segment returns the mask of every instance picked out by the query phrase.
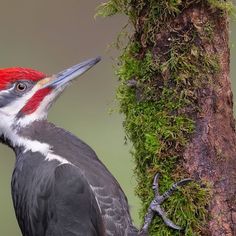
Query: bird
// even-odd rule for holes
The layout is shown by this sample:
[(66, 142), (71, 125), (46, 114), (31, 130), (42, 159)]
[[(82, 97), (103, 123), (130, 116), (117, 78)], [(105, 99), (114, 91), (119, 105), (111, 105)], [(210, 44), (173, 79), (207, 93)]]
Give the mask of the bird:
[(158, 191), (158, 181), (159, 175), (155, 175), (153, 186), (155, 193), (155, 198), (150, 204), (143, 226), (140, 230), (135, 227), (130, 216), (128, 201), (122, 189), (117, 181), (97, 156), (94, 150), (84, 142), (69, 132), (47, 121), (47, 116), (51, 106), (58, 97), (73, 80), (91, 68), (100, 61), (101, 57), (96, 57), (73, 66), (55, 75), (49, 76), (34, 69), (18, 67), (0, 69), (0, 141), (10, 147), (14, 151), (16, 158), (11, 184), (13, 203), (17, 220), (23, 236), (127, 236), (148, 235), (148, 228), (155, 214), (160, 215), (168, 226), (178, 230), (182, 229), (167, 218), (164, 211), (160, 208), (160, 204), (174, 192), (178, 187), (188, 183), (191, 179), (185, 179), (175, 184), (161, 196)]

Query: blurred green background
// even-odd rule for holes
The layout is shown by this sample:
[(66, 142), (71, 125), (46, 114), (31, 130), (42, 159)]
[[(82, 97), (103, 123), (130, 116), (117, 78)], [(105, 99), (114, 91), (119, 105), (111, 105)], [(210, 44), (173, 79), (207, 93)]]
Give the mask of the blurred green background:
[[(122, 126), (122, 116), (115, 112), (109, 115), (109, 109), (114, 107), (114, 97), (117, 84), (113, 66), (115, 64), (113, 60), (118, 54), (115, 50), (108, 50), (108, 45), (115, 41), (118, 34), (128, 20), (123, 16), (116, 16), (108, 19), (94, 18), (96, 7), (103, 1), (99, 0), (66, 0), (42, 0), (0, 1), (0, 63), (1, 67), (8, 67), (15, 66), (30, 67), (51, 74), (58, 72), (65, 68), (89, 58), (100, 55), (104, 59), (99, 64), (76, 81), (64, 93), (51, 110), (49, 120), (72, 132), (90, 145), (97, 153), (100, 158), (114, 175), (122, 186), (129, 200), (133, 217), (137, 225), (139, 224), (138, 215), (139, 200), (134, 196), (135, 179), (132, 171), (134, 167), (129, 151), (132, 145), (124, 145), (124, 132)], [(10, 186), (11, 176), (15, 160), (14, 153), (5, 146), (0, 144), (0, 236), (21, 236), (15, 217), (11, 199)], [(235, 51), (233, 44), (236, 38), (236, 31), (232, 31), (236, 25), (235, 21), (231, 24), (232, 66), (232, 77), (236, 74)], [(234, 89), (236, 89), (236, 83), (232, 80)]]

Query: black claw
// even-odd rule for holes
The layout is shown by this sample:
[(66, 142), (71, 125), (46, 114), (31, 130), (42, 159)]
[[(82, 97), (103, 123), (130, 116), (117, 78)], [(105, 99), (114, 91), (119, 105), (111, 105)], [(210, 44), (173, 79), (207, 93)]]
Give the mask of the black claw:
[(167, 199), (173, 194), (176, 189), (177, 191), (177, 188), (187, 184), (188, 183), (194, 180), (191, 180), (193, 179), (187, 178), (185, 179), (184, 179), (180, 181), (173, 184), (170, 189), (165, 192), (162, 196), (162, 202)]
[(158, 183), (159, 177), (160, 176), (159, 173), (157, 173), (154, 178), (153, 183), (153, 189), (156, 189), (154, 188), (158, 187)]
[(171, 220), (167, 218), (165, 211), (161, 208), (160, 203), (159, 205), (155, 199), (151, 202), (150, 206), (151, 210), (160, 216), (163, 220), (166, 225), (171, 228), (177, 230), (181, 230), (182, 228), (174, 224)]
[(179, 226), (174, 224), (170, 219), (166, 218), (166, 220), (163, 219), (166, 225), (171, 228), (175, 230), (177, 230), (181, 231), (183, 229)]
[(160, 177), (159, 173), (157, 173), (154, 178), (152, 188), (154, 190), (155, 194), (156, 195), (154, 196), (159, 195), (159, 185), (158, 180), (159, 182), (159, 175)]
[(185, 178), (187, 179), (184, 179), (176, 183), (178, 186), (182, 186), (188, 183), (193, 181), (193, 179), (189, 178)]
[(148, 230), (149, 225), (150, 225), (155, 213), (159, 215), (163, 220), (166, 225), (171, 228), (177, 230), (181, 230), (182, 228), (176, 225), (169, 219), (168, 219), (164, 210), (162, 210), (161, 205), (164, 201), (172, 195), (177, 188), (182, 186), (194, 180), (187, 178), (173, 184), (169, 190), (168, 190), (162, 195), (159, 194), (159, 185), (158, 183), (160, 174), (156, 174), (154, 178), (153, 183), (152, 189), (154, 190), (155, 194), (154, 200), (151, 202), (147, 213), (145, 217), (144, 224), (140, 232), (147, 232)]
[(171, 220), (167, 218), (165, 211), (159, 206), (158, 213), (162, 218), (165, 224), (169, 227), (176, 230), (181, 230), (182, 228), (174, 224)]

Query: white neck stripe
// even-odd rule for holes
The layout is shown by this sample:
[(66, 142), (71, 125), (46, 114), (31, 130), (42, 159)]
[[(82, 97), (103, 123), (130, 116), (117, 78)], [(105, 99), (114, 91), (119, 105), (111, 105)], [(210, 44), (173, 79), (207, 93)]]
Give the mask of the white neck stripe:
[(6, 137), (9, 138), (13, 147), (23, 147), (24, 149), (24, 153), (28, 151), (34, 152), (38, 152), (42, 154), (45, 158), (45, 160), (50, 161), (56, 160), (61, 164), (72, 164), (64, 158), (60, 156), (53, 153), (52, 148), (49, 144), (40, 142), (36, 140), (32, 140), (22, 137), (17, 134), (15, 130), (12, 130), (11, 134), (10, 136), (8, 132), (8, 135), (5, 134)]

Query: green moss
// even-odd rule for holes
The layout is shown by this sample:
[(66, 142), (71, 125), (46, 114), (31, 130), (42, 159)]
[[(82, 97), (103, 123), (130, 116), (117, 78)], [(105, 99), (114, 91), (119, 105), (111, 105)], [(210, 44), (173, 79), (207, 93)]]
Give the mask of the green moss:
[(100, 5), (97, 9), (97, 11), (96, 16), (100, 16), (105, 17), (114, 15), (118, 12), (122, 12), (123, 7), (124, 9), (123, 2), (124, 1), (114, 0), (113, 1), (109, 1)]
[[(137, 1), (131, 0), (110, 0), (103, 3), (97, 8), (97, 12), (96, 16), (100, 16), (105, 17), (114, 15), (118, 13), (125, 14), (129, 16), (132, 20), (137, 17), (140, 13), (145, 7), (149, 6), (149, 14), (150, 18), (147, 21), (151, 23), (157, 22), (157, 19), (162, 19), (168, 16), (173, 15), (180, 13), (182, 9), (186, 8), (193, 3), (203, 2), (200, 0), (191, 1), (175, 0), (164, 0), (160, 1), (150, 0), (146, 1), (142, 0)], [(232, 1), (228, 0), (206, 0), (212, 8), (218, 9), (226, 12), (230, 14), (235, 12), (235, 7)]]
[[(155, 64), (150, 52), (147, 52), (144, 58), (140, 59), (135, 58), (137, 46), (132, 44), (121, 57), (120, 61), (121, 65), (118, 70), (118, 74), (120, 81), (120, 85), (117, 92), (117, 97), (120, 103), (120, 111), (125, 114), (124, 126), (128, 137), (132, 142), (134, 146), (134, 150), (133, 154), (136, 164), (136, 168), (135, 172), (137, 177), (138, 185), (136, 192), (144, 204), (141, 215), (143, 217), (149, 204), (153, 197), (151, 186), (154, 174), (158, 172), (163, 176), (160, 185), (163, 192), (175, 181), (186, 176), (181, 168), (181, 155), (182, 151), (187, 144), (191, 135), (195, 129), (194, 120), (184, 111), (188, 109), (195, 110), (195, 96), (194, 91), (204, 83), (203, 78), (207, 78), (200, 71), (214, 72), (217, 68), (215, 59), (202, 54), (201, 52), (195, 53), (194, 63), (190, 63), (187, 55), (193, 57), (190, 53), (192, 49), (189, 46), (187, 51), (179, 56), (175, 53), (171, 54), (169, 59), (163, 64)], [(204, 224), (206, 216), (206, 207), (209, 195), (209, 189), (203, 188), (195, 183), (175, 195), (163, 205), (168, 210), (168, 214), (173, 217), (173, 221), (183, 226), (186, 230), (186, 235), (196, 235)], [(155, 219), (153, 228), (150, 231), (150, 235), (179, 235), (179, 233), (167, 228), (160, 219)], [(163, 74), (167, 70), (169, 70), (170, 76), (167, 80), (163, 82)], [(129, 87), (128, 80), (137, 80), (136, 87)], [(194, 83), (192, 76), (198, 77)], [(186, 71), (184, 77), (182, 71)], [(136, 94), (141, 92), (141, 96)]]
[[(130, 21), (135, 27), (135, 32), (119, 59), (120, 63), (117, 73), (120, 84), (117, 90), (117, 99), (120, 105), (120, 112), (125, 115), (124, 126), (127, 136), (132, 142), (134, 148), (132, 154), (136, 165), (135, 172), (138, 184), (136, 192), (143, 204), (139, 215), (143, 218), (147, 208), (153, 198), (152, 183), (154, 176), (158, 171), (161, 175), (160, 184), (160, 191), (163, 192), (169, 188), (172, 183), (188, 176), (183, 167), (183, 154), (195, 130), (195, 118), (200, 110), (197, 97), (197, 90), (214, 86), (213, 75), (217, 73), (220, 69), (217, 55), (208, 55), (200, 45), (199, 41), (204, 40), (210, 43), (214, 36), (214, 26), (211, 21), (200, 28), (190, 24), (183, 29), (177, 30), (170, 27), (169, 22), (192, 4), (197, 4), (203, 1), (164, 0), (160, 1), (152, 0), (123, 0), (119, 1), (112, 0), (103, 4), (99, 10), (99, 15), (109, 16), (115, 13), (122, 13), (128, 15)], [(206, 208), (211, 194), (211, 188), (210, 183), (194, 182), (183, 188), (162, 205), (175, 223), (183, 227), (185, 231), (181, 233), (167, 228), (160, 218), (156, 217), (150, 230), (150, 235), (186, 235), (190, 236), (201, 235), (201, 231), (208, 217)], [(209, 7), (224, 11), (228, 11), (228, 4), (215, 0), (209, 0)], [(157, 36), (164, 29), (169, 35), (165, 42), (159, 41)]]
[(207, 0), (212, 7), (218, 9), (223, 10), (221, 11), (225, 11), (229, 14), (231, 14), (235, 12), (235, 8), (232, 1), (218, 0)]

